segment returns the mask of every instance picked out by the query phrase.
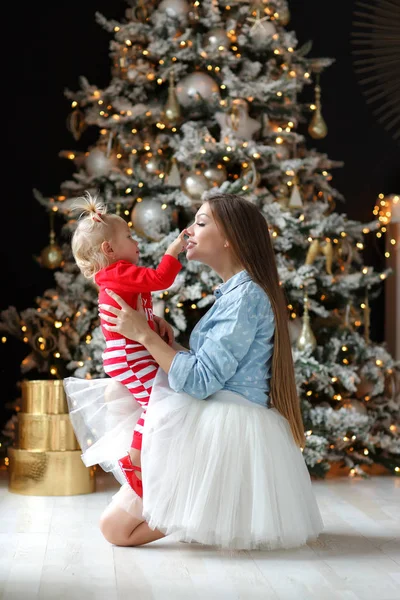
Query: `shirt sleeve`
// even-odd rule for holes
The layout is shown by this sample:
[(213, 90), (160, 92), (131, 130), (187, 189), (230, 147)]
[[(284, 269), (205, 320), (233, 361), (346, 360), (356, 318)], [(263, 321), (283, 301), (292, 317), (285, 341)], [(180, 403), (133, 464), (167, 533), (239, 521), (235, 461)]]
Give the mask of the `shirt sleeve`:
[(113, 275), (113, 277), (117, 284), (119, 289), (123, 291), (132, 291), (133, 288), (137, 293), (148, 292), (163, 290), (171, 286), (182, 267), (181, 263), (177, 259), (170, 255), (164, 255), (157, 268), (141, 267), (125, 262), (118, 265)]
[(198, 399), (205, 399), (215, 392), (223, 388), (225, 383), (235, 374), (239, 363), (248, 352), (255, 338), (257, 329), (257, 311), (251, 307), (251, 297), (247, 296), (232, 304), (222, 308), (212, 327), (208, 330), (198, 352), (179, 352), (175, 355), (168, 374), (169, 385), (176, 392), (183, 391)]

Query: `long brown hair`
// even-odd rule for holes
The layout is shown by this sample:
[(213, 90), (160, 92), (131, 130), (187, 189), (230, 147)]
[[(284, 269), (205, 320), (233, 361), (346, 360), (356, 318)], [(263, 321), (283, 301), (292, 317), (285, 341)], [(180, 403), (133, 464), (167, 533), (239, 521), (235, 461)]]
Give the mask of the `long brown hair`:
[(219, 194), (210, 197), (206, 200), (218, 225), (223, 231), (235, 256), (254, 281), (263, 289), (270, 299), (275, 319), (275, 329), (271, 384), (271, 396), (274, 407), (288, 420), (295, 440), (299, 446), (304, 447), (305, 440), (303, 423), (299, 400), (296, 388), (292, 352), (288, 327), (288, 315), (285, 296), (280, 284), (274, 252), (266, 220), (256, 205), (240, 196), (232, 194)]

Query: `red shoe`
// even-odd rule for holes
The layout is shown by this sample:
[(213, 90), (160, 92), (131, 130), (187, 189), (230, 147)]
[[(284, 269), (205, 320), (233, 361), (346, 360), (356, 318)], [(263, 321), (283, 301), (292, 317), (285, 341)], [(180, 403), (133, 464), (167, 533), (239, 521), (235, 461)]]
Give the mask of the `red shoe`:
[(135, 491), (138, 496), (142, 498), (143, 496), (143, 491), (142, 480), (136, 475), (136, 471), (141, 472), (141, 467), (133, 465), (129, 453), (126, 456), (118, 460), (118, 462), (125, 477), (132, 490)]

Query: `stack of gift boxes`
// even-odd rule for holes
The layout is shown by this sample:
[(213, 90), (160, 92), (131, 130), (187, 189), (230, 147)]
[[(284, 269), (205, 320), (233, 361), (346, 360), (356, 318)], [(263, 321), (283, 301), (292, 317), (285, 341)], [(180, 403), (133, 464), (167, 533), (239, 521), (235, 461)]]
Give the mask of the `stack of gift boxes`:
[(22, 382), (22, 396), (21, 409), (18, 413), (18, 421), (14, 447), (8, 448), (9, 468), (9, 491), (18, 494), (44, 496), (65, 496), (91, 493), (95, 491), (95, 476), (93, 468), (86, 468), (81, 459), (81, 451), (70, 421), (67, 402), (62, 380), (33, 380)]

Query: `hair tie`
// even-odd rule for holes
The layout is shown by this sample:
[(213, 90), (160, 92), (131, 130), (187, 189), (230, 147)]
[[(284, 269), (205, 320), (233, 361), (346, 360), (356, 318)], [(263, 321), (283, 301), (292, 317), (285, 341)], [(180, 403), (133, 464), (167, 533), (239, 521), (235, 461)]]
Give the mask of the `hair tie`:
[(101, 213), (96, 211), (92, 213), (93, 215), (92, 217), (94, 221), (98, 222), (102, 222)]

